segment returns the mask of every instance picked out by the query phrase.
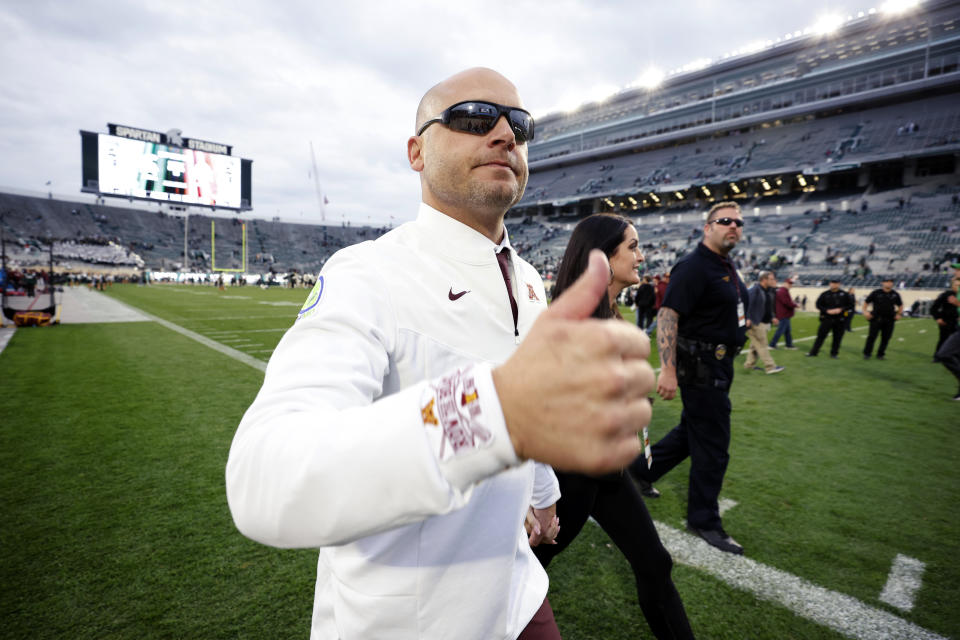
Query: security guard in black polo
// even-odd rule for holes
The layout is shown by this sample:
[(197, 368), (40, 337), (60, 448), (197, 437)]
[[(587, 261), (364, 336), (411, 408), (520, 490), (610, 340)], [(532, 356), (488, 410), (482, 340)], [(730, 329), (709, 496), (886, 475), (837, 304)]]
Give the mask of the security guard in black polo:
[[(903, 304), (899, 293), (893, 290), (893, 278), (885, 278), (882, 282), (882, 288), (876, 289), (869, 294), (863, 304), (863, 315), (869, 322), (869, 332), (863, 352), (865, 359), (870, 359), (878, 332), (881, 338), (877, 353), (877, 359), (884, 360), (886, 349), (893, 332), (895, 322), (901, 318)], [(872, 304), (872, 312), (867, 310), (868, 304)]]
[(816, 302), (816, 306), (820, 312), (820, 324), (815, 342), (807, 357), (814, 357), (818, 355), (820, 349), (828, 334), (832, 332), (832, 340), (830, 354), (832, 358), (837, 358), (845, 328), (845, 313), (849, 312), (852, 305), (849, 294), (841, 290), (839, 279), (831, 279), (828, 290), (821, 293)]
[(670, 281), (658, 317), (657, 336), (661, 367), (657, 391), (664, 400), (672, 400), (679, 388), (683, 405), (680, 423), (652, 447), (652, 464), (649, 468), (643, 454), (632, 464), (631, 471), (640, 481), (653, 482), (689, 456), (691, 460), (688, 494), (687, 526), (710, 544), (724, 551), (742, 555), (744, 549), (724, 531), (719, 513), (718, 498), (729, 459), (731, 403), (728, 396), (734, 373), (733, 359), (745, 341), (748, 292), (728, 255), (742, 237), (742, 215), (736, 202), (721, 202), (711, 208), (703, 229), (703, 240), (694, 251), (681, 258), (672, 269)]

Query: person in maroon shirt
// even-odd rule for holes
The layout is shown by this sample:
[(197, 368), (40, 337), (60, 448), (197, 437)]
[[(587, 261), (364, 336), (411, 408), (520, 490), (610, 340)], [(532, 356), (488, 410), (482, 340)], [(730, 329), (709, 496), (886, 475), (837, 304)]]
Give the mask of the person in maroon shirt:
[(795, 350), (793, 343), (791, 331), (791, 319), (795, 313), (795, 309), (799, 306), (792, 298), (790, 294), (790, 289), (793, 282), (792, 278), (787, 278), (782, 286), (777, 290), (775, 297), (775, 315), (778, 320), (778, 326), (769, 345), (770, 349), (775, 349), (780, 337), (784, 336), (786, 345), (785, 348), (789, 350)]
[(663, 301), (670, 279), (670, 274), (665, 272), (655, 286), (656, 292), (654, 311), (659, 311)]

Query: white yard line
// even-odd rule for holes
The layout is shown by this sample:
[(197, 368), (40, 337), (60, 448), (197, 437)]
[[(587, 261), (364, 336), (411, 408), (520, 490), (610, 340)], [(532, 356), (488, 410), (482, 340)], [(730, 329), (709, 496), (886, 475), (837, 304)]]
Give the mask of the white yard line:
[(718, 502), (719, 514), (722, 516), (728, 511), (734, 507), (739, 503), (731, 499), (725, 498), (720, 498)]
[[(702, 571), (735, 588), (752, 593), (758, 598), (784, 607), (798, 615), (856, 640), (944, 640), (948, 639), (883, 610), (868, 605), (850, 596), (818, 586), (799, 577), (766, 565), (744, 556), (734, 555), (717, 550), (698, 537), (658, 521), (654, 521), (661, 540), (675, 561)], [(919, 586), (919, 576), (913, 576), (918, 562), (922, 571), (923, 563), (900, 555), (906, 562), (895, 563), (890, 575), (909, 573), (909, 577), (897, 578), (896, 597), (901, 602), (905, 601), (905, 589), (910, 591), (909, 598), (911, 606), (913, 594)], [(887, 600), (881, 595), (881, 600), (896, 607), (900, 605)]]
[(14, 324), (6, 325), (6, 319), (4, 319), (4, 327), (0, 329), (0, 355), (3, 352), (16, 330), (16, 328)]
[(922, 577), (925, 567), (924, 562), (898, 553), (894, 560), (885, 586), (879, 597), (880, 600), (904, 611), (909, 611), (913, 609), (915, 596), (922, 583)]
[(736, 588), (751, 592), (759, 598), (776, 603), (803, 617), (857, 640), (946, 640), (946, 638), (900, 618), (893, 614), (867, 605), (852, 597), (815, 585), (789, 573), (762, 564), (747, 557), (728, 554), (715, 549), (699, 538), (655, 521), (661, 539), (675, 561), (701, 570)]
[(251, 330), (240, 329), (227, 332), (208, 332), (208, 334), (225, 333), (239, 334), (252, 333), (279, 332), (286, 332), (290, 327), (285, 327), (283, 328), (255, 329)]
[(173, 323), (125, 303), (119, 303), (137, 311), (150, 320), (232, 358), (250, 366), (260, 371), (265, 371), (267, 363), (254, 357)]

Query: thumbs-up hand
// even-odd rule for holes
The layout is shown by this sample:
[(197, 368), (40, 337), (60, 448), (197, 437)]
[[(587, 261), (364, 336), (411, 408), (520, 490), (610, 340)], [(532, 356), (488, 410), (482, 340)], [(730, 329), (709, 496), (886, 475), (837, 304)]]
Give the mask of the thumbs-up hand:
[(591, 251), (588, 267), (581, 277), (540, 315), (526, 338), (507, 362), (493, 370), (493, 379), (515, 451), (522, 458), (535, 459), (563, 470), (599, 473), (625, 468), (639, 453), (641, 448), (637, 434), (651, 419), (651, 407), (647, 397), (654, 387), (655, 374), (648, 362), (650, 343), (645, 333), (629, 323), (617, 320), (598, 320), (590, 317), (607, 287), (609, 275), (608, 261), (601, 251)]

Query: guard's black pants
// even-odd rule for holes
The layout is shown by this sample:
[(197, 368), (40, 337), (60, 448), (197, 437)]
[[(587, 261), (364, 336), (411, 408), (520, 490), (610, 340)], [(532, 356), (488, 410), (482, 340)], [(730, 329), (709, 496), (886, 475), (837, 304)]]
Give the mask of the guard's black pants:
[(655, 637), (659, 639), (693, 639), (693, 635), (680, 597), (671, 578), (672, 558), (662, 544), (641, 496), (631, 478), (626, 473), (596, 477), (557, 471), (562, 496), (556, 507), (561, 527), (556, 545), (542, 544), (532, 549), (544, 567), (574, 540), (591, 514), (610, 537), (628, 561), (635, 576), (639, 604)]
[(945, 340), (936, 353), (936, 357), (960, 382), (960, 329)]
[(636, 312), (637, 316), (637, 326), (642, 329), (646, 330), (652, 323), (656, 315), (653, 307), (638, 307)]
[(868, 356), (872, 354), (874, 344), (879, 332), (880, 335), (880, 343), (877, 352), (877, 357), (884, 357), (886, 348), (893, 333), (895, 321), (893, 318), (885, 319), (875, 317), (870, 320), (869, 329), (869, 333), (864, 348), (863, 353)]
[(718, 500), (729, 458), (731, 406), (727, 391), (721, 389), (681, 384), (680, 390), (683, 407), (680, 423), (652, 447), (653, 466), (648, 470), (645, 456), (639, 456), (630, 467), (631, 473), (653, 483), (689, 456), (691, 461), (688, 491), (687, 520), (691, 527), (708, 530), (716, 530), (721, 528)]
[(939, 338), (935, 350), (935, 354), (952, 334), (957, 330), (957, 326), (955, 325), (938, 325), (939, 333)]
[(838, 316), (835, 318), (821, 319), (816, 339), (814, 344), (809, 353), (813, 355), (817, 355), (828, 334), (832, 333), (832, 340), (830, 354), (834, 356), (838, 355), (839, 350), (844, 332), (844, 321), (842, 317)]

